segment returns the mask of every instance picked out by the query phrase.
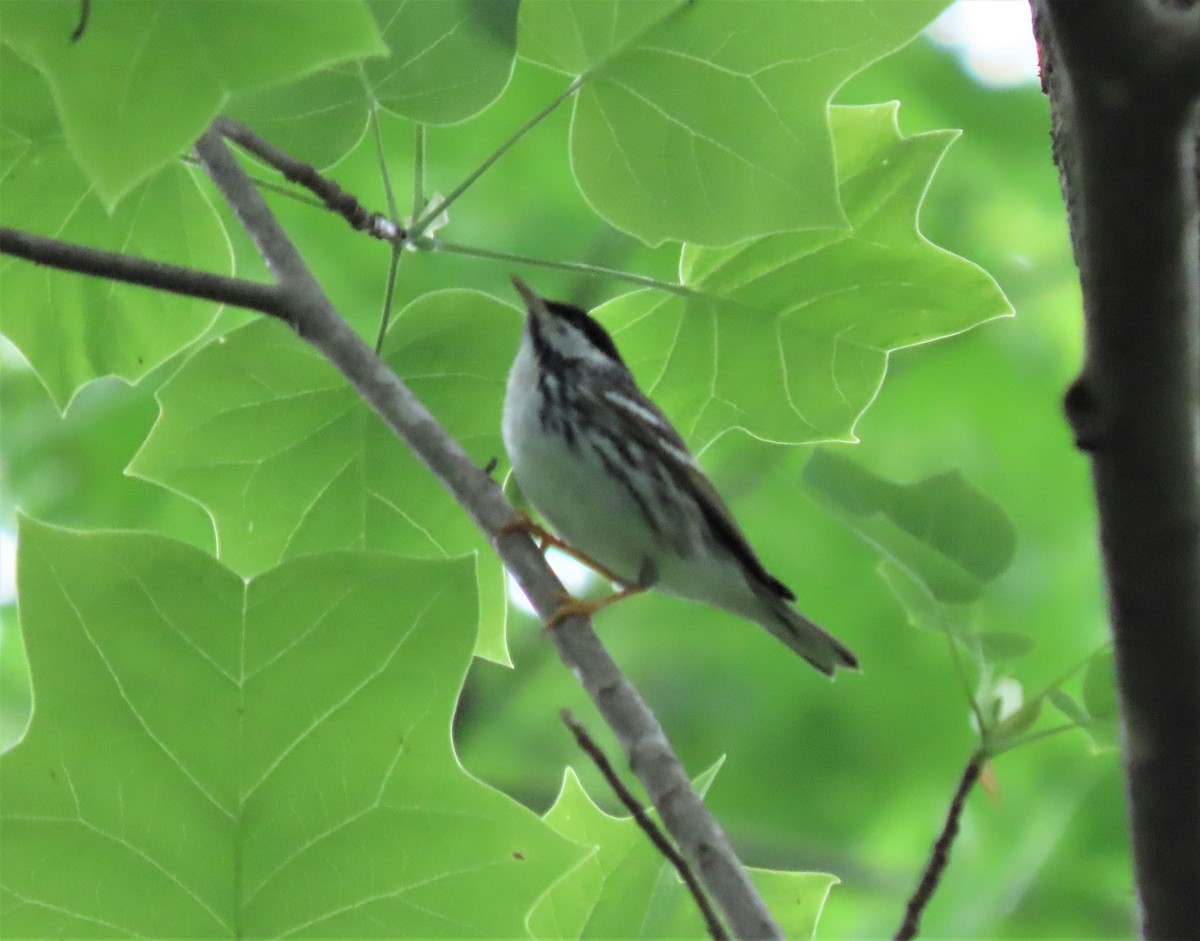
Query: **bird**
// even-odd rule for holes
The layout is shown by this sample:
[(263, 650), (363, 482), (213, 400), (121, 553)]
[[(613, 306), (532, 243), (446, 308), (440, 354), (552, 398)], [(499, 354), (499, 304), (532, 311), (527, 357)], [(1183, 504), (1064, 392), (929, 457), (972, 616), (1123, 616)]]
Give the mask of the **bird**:
[(552, 627), (570, 613), (590, 613), (648, 588), (722, 609), (760, 625), (822, 673), (832, 676), (838, 668), (859, 668), (854, 654), (839, 640), (793, 608), (794, 592), (766, 570), (728, 507), (670, 420), (639, 388), (609, 332), (581, 307), (542, 298), (517, 276), (511, 279), (526, 308), (524, 327), (507, 382), (502, 418), (503, 440), (520, 493), (550, 527), (553, 534), (522, 515), (513, 526), (542, 536), (542, 548), (559, 545), (612, 581), (620, 590), (598, 602), (567, 598), (547, 623)]

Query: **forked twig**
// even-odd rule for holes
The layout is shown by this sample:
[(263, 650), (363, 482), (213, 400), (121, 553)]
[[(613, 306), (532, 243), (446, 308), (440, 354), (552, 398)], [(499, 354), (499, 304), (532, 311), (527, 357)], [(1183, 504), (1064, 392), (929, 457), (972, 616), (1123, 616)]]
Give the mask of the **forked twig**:
[(225, 117), (217, 117), (213, 124), (214, 129), (246, 151), (277, 170), (289, 181), (304, 187), (317, 196), (328, 209), (344, 218), (355, 230), (364, 232), (382, 240), (394, 240), (403, 237), (403, 232), (383, 214), (366, 209), (353, 195), (345, 191), (334, 181), (323, 175), (312, 165), (297, 159), (269, 142), (241, 123)]
[(659, 851), (674, 867), (691, 894), (704, 919), (710, 936), (717, 941), (727, 941), (729, 936), (687, 862), (646, 812), (642, 805), (623, 783), (601, 748), (568, 709), (562, 709), (559, 716), (572, 733), (578, 745), (591, 759), (639, 827)]

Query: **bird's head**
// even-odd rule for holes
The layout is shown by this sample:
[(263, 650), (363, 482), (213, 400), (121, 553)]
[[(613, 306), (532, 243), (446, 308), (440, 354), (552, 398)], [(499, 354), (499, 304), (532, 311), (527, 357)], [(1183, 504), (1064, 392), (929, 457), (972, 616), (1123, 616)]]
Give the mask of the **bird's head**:
[(574, 364), (596, 368), (626, 368), (612, 338), (602, 326), (581, 308), (569, 304), (543, 299), (522, 280), (514, 275), (512, 282), (524, 301), (527, 311), (525, 334), (540, 362), (554, 361), (559, 364)]

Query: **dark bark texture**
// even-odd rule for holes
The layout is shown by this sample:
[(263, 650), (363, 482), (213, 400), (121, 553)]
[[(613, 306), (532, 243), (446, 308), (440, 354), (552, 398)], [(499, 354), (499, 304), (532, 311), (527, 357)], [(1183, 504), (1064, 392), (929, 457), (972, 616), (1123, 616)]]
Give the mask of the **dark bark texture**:
[(1054, 155), (1059, 167), (1082, 288), (1086, 331), (1085, 362), (1064, 403), (1078, 446), (1091, 456), (1116, 664), (1134, 870), (1144, 936), (1159, 939), (1200, 938), (1200, 258), (1197, 151), (1200, 104), (1200, 5), (1152, 0), (1032, 0), (1045, 89), (1050, 98)]

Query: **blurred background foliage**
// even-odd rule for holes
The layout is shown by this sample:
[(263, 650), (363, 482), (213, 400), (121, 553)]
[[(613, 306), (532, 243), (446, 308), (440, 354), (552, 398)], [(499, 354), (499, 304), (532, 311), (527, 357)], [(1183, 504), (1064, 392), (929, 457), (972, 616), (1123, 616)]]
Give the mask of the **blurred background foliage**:
[[(704, 458), (768, 566), (796, 589), (805, 609), (855, 649), (864, 671), (828, 685), (764, 634), (725, 616), (661, 597), (642, 597), (603, 614), (599, 632), (656, 712), (693, 773), (725, 757), (708, 799), (748, 861), (756, 866), (832, 872), (840, 876), (820, 923), (822, 937), (878, 937), (894, 930), (977, 736), (943, 636), (913, 627), (877, 572), (880, 555), (818, 506), (799, 478), (811, 448), (777, 449), (734, 432), (713, 443)], [(1049, 158), (1046, 104), (1034, 82), (1001, 90), (978, 84), (949, 51), (923, 38), (857, 76), (834, 97), (839, 105), (901, 100), (899, 123), (905, 134), (950, 127), (964, 130), (936, 174), (921, 215), (922, 230), (935, 243), (975, 261), (996, 277), (1018, 313), (954, 338), (893, 354), (883, 389), (856, 429), (859, 444), (830, 446), (884, 478), (906, 484), (955, 467), (1012, 515), (1017, 535), (1015, 559), (977, 606), (977, 627), (1031, 636), (1037, 645), (1006, 668), (1026, 692), (1038, 691), (1105, 641), (1106, 628), (1087, 470), (1061, 418), (1060, 399), (1080, 360), (1081, 332), (1077, 288), (1054, 166)], [(1131, 932), (1132, 904), (1119, 763), (1113, 752), (1093, 753), (1084, 734), (1073, 731), (1006, 753), (996, 760), (997, 794), (972, 793), (946, 878), (923, 923), (927, 937), (1121, 937)], [(214, 551), (214, 534), (204, 511), (175, 493), (123, 473), (158, 414), (153, 393), (189, 354), (180, 354), (133, 386), (107, 379), (85, 386), (62, 417), (36, 378), (7, 347), (1, 386), (2, 527), (11, 534), (17, 510), (63, 526), (152, 529)], [(517, 608), (508, 622), (512, 668), (476, 658), (456, 714), (455, 740), (465, 768), (540, 812), (551, 806), (568, 763), (594, 797), (607, 792), (557, 719), (568, 706), (615, 752), (596, 714), (533, 620)], [(454, 241), (537, 257), (579, 260), (671, 279), (679, 260), (676, 246), (651, 249), (597, 221), (572, 180), (567, 152), (537, 142), (566, 136), (570, 113), (560, 108), (490, 171), (452, 211)], [(272, 204), (335, 302), (365, 335), (374, 335), (389, 250), (349, 231), (341, 220), (284, 198)], [(537, 107), (562, 90), (562, 76), (518, 60), (510, 85), (496, 104), (467, 124), (432, 128), (427, 134), (428, 188), (447, 192)], [(438, 253), (401, 258), (397, 307), (439, 287), (472, 287), (502, 295), (513, 264)], [(10, 745), (23, 730), (31, 701), (11, 600), (0, 612), (0, 736)], [(369, 206), (385, 205), (373, 141), (366, 135), (331, 173)], [(562, 271), (523, 272), (543, 294), (592, 305), (624, 292), (623, 286)], [(393, 180), (411, 180), (414, 124), (382, 113), (381, 130)], [(262, 272), (250, 245), (234, 239), (239, 272)], [(214, 332), (249, 318), (225, 311)]]

